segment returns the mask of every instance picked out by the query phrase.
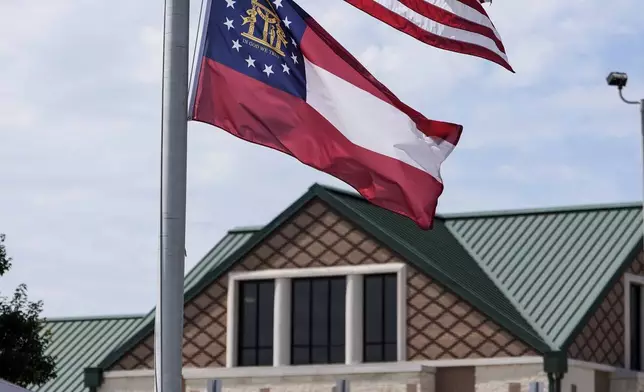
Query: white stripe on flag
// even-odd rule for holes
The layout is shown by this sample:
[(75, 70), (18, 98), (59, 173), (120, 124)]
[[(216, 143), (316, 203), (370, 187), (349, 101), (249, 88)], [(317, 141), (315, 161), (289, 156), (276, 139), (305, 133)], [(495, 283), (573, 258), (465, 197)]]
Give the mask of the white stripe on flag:
[(427, 173), (440, 182), (440, 165), (455, 147), (442, 139), (439, 144), (416, 129), (415, 123), (405, 114), (395, 107), (360, 88), (317, 66), (304, 58), (307, 84), (307, 93), (306, 102), (325, 118), (345, 137), (353, 144), (371, 151), (403, 162)]
[(485, 15), (463, 3), (458, 0), (422, 0), (435, 6), (472, 22), (491, 29), (499, 40), (501, 40), (500, 34), (499, 34), (488, 16)]
[(408, 20), (427, 32), (446, 38), (477, 45), (490, 51), (508, 62), (507, 56), (501, 51), (498, 48), (493, 40), (480, 34), (447, 26), (425, 17), (402, 4), (397, 0), (371, 0), (386, 8), (392, 12)]

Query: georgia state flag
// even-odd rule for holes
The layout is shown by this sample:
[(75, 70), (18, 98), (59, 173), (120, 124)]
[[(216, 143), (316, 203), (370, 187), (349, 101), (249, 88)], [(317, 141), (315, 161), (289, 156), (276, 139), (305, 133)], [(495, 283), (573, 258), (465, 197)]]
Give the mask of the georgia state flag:
[(292, 156), (305, 164), (332, 175), (349, 184), (372, 203), (411, 218), (422, 228), (431, 228), (438, 199), (443, 189), (439, 167), (456, 145), (462, 130), (461, 125), (431, 120), (404, 104), (372, 75), (292, 0), (206, 0), (206, 18), (201, 35), (200, 49), (192, 89), (190, 119), (214, 125), (244, 140), (272, 148)]

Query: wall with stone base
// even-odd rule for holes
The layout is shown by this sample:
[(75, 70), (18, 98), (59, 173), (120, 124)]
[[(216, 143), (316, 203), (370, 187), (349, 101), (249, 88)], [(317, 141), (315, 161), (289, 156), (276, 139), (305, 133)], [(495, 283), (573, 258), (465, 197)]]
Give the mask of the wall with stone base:
[[(464, 366), (434, 366), (442, 364), (437, 362), (382, 364), (373, 366), (359, 365), (336, 365), (254, 369), (234, 368), (184, 368), (186, 392), (205, 392), (208, 380), (220, 378), (223, 382), (223, 392), (333, 392), (336, 381), (343, 378), (350, 382), (350, 392), (529, 392), (530, 382), (543, 382), (544, 392), (548, 390), (547, 376), (543, 371), (543, 363), (535, 363)], [(562, 392), (635, 392), (644, 391), (644, 372), (641, 378), (637, 375), (612, 373), (598, 371), (588, 364), (569, 364), (569, 370), (562, 381)], [(98, 392), (154, 392), (153, 372), (148, 370), (106, 372), (103, 384)]]
[[(258, 375), (254, 372), (245, 375), (236, 368), (235, 375), (226, 377), (226, 368), (219, 377), (213, 371), (211, 375), (205, 376), (206, 369), (184, 369), (185, 387), (185, 392), (206, 392), (208, 380), (216, 378), (222, 380), (222, 392), (333, 392), (337, 380), (344, 379), (350, 383), (350, 392), (435, 392), (434, 369), (416, 365), (417, 371), (377, 372), (352, 372), (352, 374), (333, 373), (321, 371), (317, 375), (315, 367), (310, 369), (311, 374), (291, 375)], [(122, 371), (107, 373), (99, 392), (154, 392), (153, 373), (149, 371)]]
[[(490, 366), (477, 366), (475, 376), (476, 392), (529, 392), (529, 385), (533, 382), (539, 382), (543, 383), (544, 391), (548, 391), (548, 382), (547, 375), (543, 370), (543, 364), (524, 364), (520, 365)], [(574, 392), (576, 387), (576, 392), (605, 392), (603, 391), (596, 391), (595, 384), (595, 370), (585, 367), (569, 365), (569, 369), (562, 381), (562, 392)]]

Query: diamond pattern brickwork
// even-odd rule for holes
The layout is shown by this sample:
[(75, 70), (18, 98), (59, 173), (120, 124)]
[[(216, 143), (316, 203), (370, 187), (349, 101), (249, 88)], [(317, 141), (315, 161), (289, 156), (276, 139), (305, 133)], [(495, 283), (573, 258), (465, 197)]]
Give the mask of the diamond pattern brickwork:
[(408, 267), (407, 289), (408, 293), (407, 320), (407, 329), (408, 359), (413, 360), (424, 360), (478, 358), (509, 357), (528, 355), (537, 355), (529, 347), (514, 337), (454, 294), (426, 275)]
[[(408, 275), (408, 359), (428, 359), (512, 356), (524, 355), (532, 353), (527, 347), (441, 285), (410, 267)], [(236, 271), (266, 269), (326, 267), (332, 266), (402, 262), (397, 256), (335, 213), (320, 202), (313, 202), (256, 248), (232, 270)], [(183, 363), (189, 367), (214, 367), (225, 366), (227, 277), (222, 277), (184, 307), (184, 330)], [(152, 368), (154, 335), (150, 335), (141, 343), (127, 353), (112, 367), (123, 370)]]
[[(621, 367), (625, 365), (624, 318), (625, 305), (624, 300), (624, 276), (622, 276), (605, 297), (601, 304), (575, 339), (568, 350), (568, 357), (575, 359)], [(641, 253), (631, 264), (628, 269), (628, 273), (639, 275), (644, 275), (644, 254)]]

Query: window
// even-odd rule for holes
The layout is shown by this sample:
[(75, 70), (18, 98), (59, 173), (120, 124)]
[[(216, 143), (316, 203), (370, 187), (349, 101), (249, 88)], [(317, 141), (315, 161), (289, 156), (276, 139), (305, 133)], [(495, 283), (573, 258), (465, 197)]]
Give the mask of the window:
[(382, 274), (380, 275), (368, 275), (364, 277), (364, 315), (363, 354), (364, 362), (388, 362), (397, 360), (397, 274)]
[(345, 351), (345, 307), (346, 277), (341, 277), (294, 279), (292, 283), (292, 315), (291, 338), (291, 363), (295, 365), (309, 364), (344, 363)]
[(642, 305), (641, 290), (641, 286), (637, 284), (630, 284), (630, 332), (630, 370), (642, 370), (641, 355)]
[(274, 280), (265, 281), (248, 281), (240, 282), (239, 289), (239, 301), (238, 305), (239, 317), (239, 347), (238, 366), (271, 366), (273, 362), (273, 319), (274, 297)]
[(392, 362), (406, 357), (405, 350), (405, 298), (398, 295), (406, 292), (406, 275), (403, 263), (389, 263), (379, 265), (349, 266), (233, 272), (229, 273), (226, 346), (230, 348), (226, 353), (226, 366), (273, 366), (339, 364), (355, 364), (363, 362)]

